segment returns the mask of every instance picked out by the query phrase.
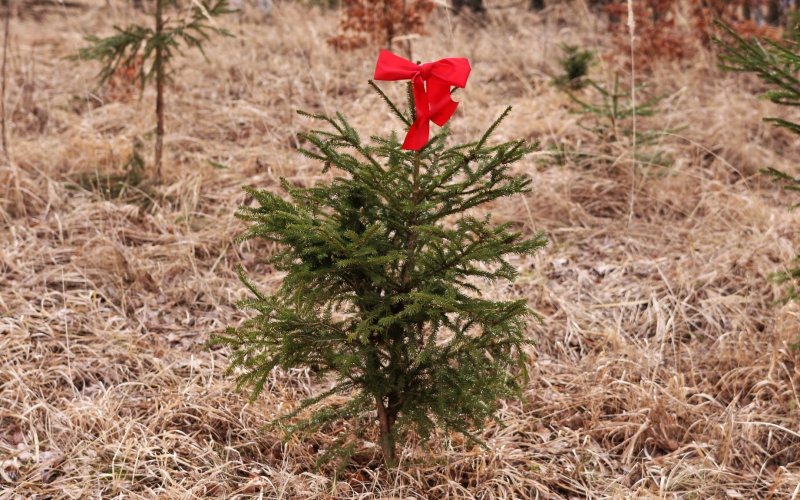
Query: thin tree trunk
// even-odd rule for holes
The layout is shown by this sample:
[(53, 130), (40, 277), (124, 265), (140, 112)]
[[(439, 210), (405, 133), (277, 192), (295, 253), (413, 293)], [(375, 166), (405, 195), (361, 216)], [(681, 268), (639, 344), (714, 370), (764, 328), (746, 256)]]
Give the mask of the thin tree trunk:
[(393, 430), (394, 417), (390, 415), (388, 410), (385, 406), (381, 397), (376, 396), (376, 406), (379, 419), (380, 437), (380, 443), (384, 458), (385, 465), (389, 468), (393, 468), (397, 466), (396, 449), (396, 445)]
[(473, 14), (481, 14), (481, 15), (486, 13), (486, 9), (483, 3), (483, 0), (453, 0), (453, 9), (455, 12), (457, 14), (461, 12), (462, 8), (467, 7), (471, 9)]
[(769, 0), (768, 4), (767, 21), (769, 25), (774, 26), (779, 26), (781, 22), (781, 15), (780, 0)]
[[(157, 179), (161, 179), (163, 149), (164, 127), (164, 108), (165, 64), (162, 47), (159, 43), (155, 50), (155, 60), (154, 60), (156, 75), (156, 118), (157, 122), (156, 127), (155, 158), (155, 173)], [(156, 33), (159, 37), (163, 31), (163, 16), (162, 9), (164, 0), (157, 0), (156, 5)]]

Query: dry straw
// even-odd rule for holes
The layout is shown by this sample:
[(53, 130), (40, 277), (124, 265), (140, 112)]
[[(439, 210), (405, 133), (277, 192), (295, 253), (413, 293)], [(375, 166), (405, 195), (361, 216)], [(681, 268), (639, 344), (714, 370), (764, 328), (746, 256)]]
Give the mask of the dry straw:
[[(637, 136), (636, 89), (635, 45), (636, 25), (633, 3), (633, 0), (627, 0), (627, 25), (629, 33), (630, 49), (630, 89), (631, 107), (633, 114), (631, 118), (632, 124), (631, 142), (632, 158), (632, 167), (636, 168)], [(635, 185), (631, 184), (630, 207), (629, 217), (632, 218), (635, 207)]]
[[(325, 179), (318, 166), (296, 154), (297, 132), (309, 127), (293, 110), (343, 110), (363, 132), (386, 130), (390, 125), (365, 83), (374, 62), (374, 50), (337, 53), (324, 42), (336, 30), (336, 15), (288, 2), (277, 5), (267, 24), (234, 17), (221, 21), (239, 35), (208, 47), (209, 64), (192, 55), (173, 86), (165, 185), (151, 203), (104, 200), (73, 182), (78, 172), (119, 172), (135, 141), (150, 131), (151, 92), (140, 101), (103, 103), (90, 84), (96, 68), (63, 59), (81, 46), (83, 33), (99, 34), (131, 14), (96, 0), (85, 10), (58, 9), (42, 18), (15, 19), (10, 44), (7, 94), (10, 144), (19, 170), (4, 168), (0, 222), (0, 498), (191, 497), (336, 498), (791, 498), (800, 496), (800, 363), (789, 345), (800, 333), (797, 305), (774, 306), (779, 291), (767, 280), (798, 249), (798, 213), (785, 210), (787, 199), (756, 171), (766, 164), (789, 169), (799, 161), (797, 138), (759, 123), (760, 116), (780, 112), (753, 97), (750, 79), (716, 72), (709, 56), (655, 67), (653, 91), (668, 95), (662, 115), (639, 122), (640, 129), (689, 126), (665, 146), (676, 161), (671, 168), (643, 173), (634, 212), (628, 217), (629, 169), (544, 166), (533, 160), (519, 167), (534, 177), (535, 191), (524, 201), (497, 202), (490, 210), (528, 232), (546, 230), (553, 244), (537, 258), (517, 262), (522, 276), (514, 286), (485, 290), (497, 298), (526, 297), (546, 321), (529, 332), (537, 342), (525, 399), (502, 408), (504, 427), (490, 426), (482, 436), (492, 449), (483, 451), (454, 438), (447, 446), (430, 448), (408, 442), (399, 472), (376, 469), (376, 450), (364, 447), (348, 472), (337, 480), (310, 467), (332, 435), (283, 444), (261, 425), (325, 384), (306, 371), (276, 372), (266, 395), (250, 405), (223, 375), (225, 353), (204, 349), (210, 334), (243, 318), (232, 304), (245, 295), (233, 267), (242, 263), (266, 290), (281, 280), (259, 260), (271, 247), (261, 244), (231, 245), (242, 228), (232, 217), (244, 184), (277, 189), (278, 177), (306, 186)], [(611, 44), (599, 23), (558, 4), (541, 17), (520, 9), (499, 10), (484, 27), (452, 19), (452, 49), (446, 14), (438, 9), (427, 37), (414, 42), (415, 56), (427, 61), (450, 55), (469, 56), (475, 69), (452, 126), (457, 140), (475, 136), (508, 103), (515, 111), (498, 134), (600, 151), (593, 135), (577, 127), (564, 97), (549, 84), (558, 42), (571, 42), (607, 51)], [(5, 202), (10, 171), (18, 178), (22, 211)], [(628, 147), (608, 153), (624, 158)]]

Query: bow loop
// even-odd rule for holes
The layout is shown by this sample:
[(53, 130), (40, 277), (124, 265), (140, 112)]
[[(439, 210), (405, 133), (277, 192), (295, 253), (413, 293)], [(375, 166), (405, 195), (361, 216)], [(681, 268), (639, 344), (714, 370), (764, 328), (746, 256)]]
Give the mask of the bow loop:
[(375, 70), (374, 79), (384, 81), (393, 81), (407, 79), (411, 79), (420, 69), (419, 65), (385, 50), (381, 50)]
[(385, 81), (412, 80), (416, 117), (409, 130), (402, 147), (408, 150), (419, 150), (428, 142), (430, 131), (429, 120), (442, 127), (456, 110), (458, 103), (452, 100), (450, 93), (451, 86), (464, 88), (471, 70), (468, 60), (464, 58), (447, 58), (419, 65), (385, 50), (380, 51), (374, 75), (375, 80)]

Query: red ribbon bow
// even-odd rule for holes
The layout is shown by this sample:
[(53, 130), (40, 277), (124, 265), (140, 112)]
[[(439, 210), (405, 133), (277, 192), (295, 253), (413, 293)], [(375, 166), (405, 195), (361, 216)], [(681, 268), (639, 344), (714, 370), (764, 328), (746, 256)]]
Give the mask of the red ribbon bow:
[(464, 89), (471, 69), (467, 58), (447, 58), (419, 65), (385, 50), (380, 51), (373, 79), (384, 81), (393, 81), (409, 79), (412, 81), (416, 113), (416, 119), (409, 129), (402, 148), (408, 150), (420, 150), (428, 141), (430, 133), (430, 120), (442, 127), (456, 110), (458, 103), (452, 100), (450, 90), (452, 86)]

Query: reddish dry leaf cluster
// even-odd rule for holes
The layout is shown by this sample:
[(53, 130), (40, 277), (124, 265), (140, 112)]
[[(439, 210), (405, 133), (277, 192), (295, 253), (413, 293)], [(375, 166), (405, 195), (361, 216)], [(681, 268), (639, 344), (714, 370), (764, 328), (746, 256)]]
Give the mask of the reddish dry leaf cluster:
[(692, 17), (695, 31), (703, 43), (707, 44), (711, 39), (714, 29), (713, 23), (715, 19), (722, 20), (740, 34), (744, 36), (755, 36), (776, 39), (780, 38), (780, 28), (766, 25), (759, 25), (752, 19), (753, 15), (752, 11), (756, 4), (762, 4), (760, 8), (768, 10), (768, 2), (745, 0), (736, 1), (726, 0), (692, 0)]
[[(647, 0), (634, 3), (633, 12), (636, 23), (636, 43), (637, 63), (643, 63), (642, 58), (661, 57), (679, 59), (687, 56), (687, 48), (685, 37), (680, 34), (675, 24), (675, 10), (677, 6), (677, 0)], [(628, 48), (630, 43), (628, 35), (627, 19), (628, 13), (628, 3), (610, 3), (603, 8), (612, 19), (612, 28), (616, 33), (616, 43), (622, 48)]]
[(140, 73), (143, 62), (142, 56), (138, 55), (127, 63), (118, 66), (107, 82), (105, 98), (109, 101), (128, 102), (138, 87), (135, 84)]
[(348, 50), (362, 47), (370, 43), (384, 44), (391, 49), (392, 41), (396, 36), (422, 33), (422, 28), (434, 5), (431, 0), (343, 0), (344, 11), (338, 35), (328, 40), (330, 44), (339, 49)]
[[(715, 31), (714, 20), (719, 19), (741, 34), (773, 38), (777, 38), (780, 33), (778, 27), (759, 26), (750, 18), (755, 5), (751, 0), (690, 0), (689, 4), (676, 0), (644, 0), (633, 3), (633, 12), (636, 24), (635, 55), (637, 65), (641, 68), (646, 68), (656, 59), (682, 59), (689, 56), (700, 44), (709, 45)], [(630, 47), (630, 41), (627, 23), (628, 9), (628, 2), (619, 2), (606, 5), (604, 9), (611, 19), (611, 28), (616, 36), (616, 42), (622, 53), (627, 54)], [(681, 25), (675, 21), (680, 17), (688, 18), (688, 22)]]

